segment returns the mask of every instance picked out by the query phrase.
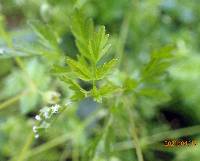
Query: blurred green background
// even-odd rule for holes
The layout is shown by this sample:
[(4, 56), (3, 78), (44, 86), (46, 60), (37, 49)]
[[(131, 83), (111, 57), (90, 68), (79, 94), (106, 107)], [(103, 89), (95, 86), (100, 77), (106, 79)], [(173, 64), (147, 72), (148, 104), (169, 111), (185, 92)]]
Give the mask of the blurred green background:
[[(154, 98), (144, 97), (127, 97), (124, 104), (133, 102), (133, 114), (145, 161), (199, 161), (200, 151), (199, 141), (200, 137), (200, 73), (200, 9), (199, 0), (0, 0), (0, 7), (0, 161), (75, 161), (82, 160), (85, 155), (86, 161), (90, 161), (86, 154), (87, 149), (95, 151), (93, 161), (137, 161), (134, 145), (127, 131), (129, 124), (127, 118), (128, 112), (123, 109), (119, 103), (115, 109), (112, 125), (106, 126), (109, 106), (115, 106), (116, 99), (99, 104), (88, 98), (76, 103), (69, 109), (62, 113), (52, 126), (38, 139), (33, 138), (32, 129), (34, 117), (41, 108), (52, 103), (65, 102), (70, 93), (65, 84), (58, 80), (50, 70), (53, 64), (64, 64), (65, 56), (76, 57), (77, 49), (70, 28), (70, 17), (75, 8), (80, 9), (86, 17), (92, 18), (95, 24), (105, 25), (107, 33), (109, 33), (112, 46), (108, 53), (120, 58), (120, 67), (110, 79), (117, 83), (129, 76), (137, 78), (139, 72), (149, 59), (152, 51), (159, 49), (166, 45), (172, 44), (176, 46), (176, 58), (166, 74), (165, 81), (161, 82), (159, 88), (168, 93), (168, 97), (156, 94)], [(197, 140), (197, 145), (168, 148), (163, 146), (163, 140), (168, 138)], [(97, 142), (98, 138), (101, 138), (98, 147), (90, 146)], [(91, 88), (86, 84), (80, 84), (86, 89)]]

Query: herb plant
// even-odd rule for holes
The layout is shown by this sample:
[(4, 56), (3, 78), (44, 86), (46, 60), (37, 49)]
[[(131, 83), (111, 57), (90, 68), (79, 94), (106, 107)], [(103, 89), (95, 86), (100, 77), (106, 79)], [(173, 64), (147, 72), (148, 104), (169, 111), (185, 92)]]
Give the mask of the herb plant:
[[(107, 52), (111, 45), (108, 41), (109, 36), (106, 32), (104, 26), (95, 27), (91, 19), (84, 18), (80, 11), (75, 10), (71, 18), (71, 30), (75, 38), (75, 42), (79, 52), (76, 60), (69, 57), (66, 58), (67, 67), (61, 67), (57, 64), (52, 70), (58, 76), (60, 80), (64, 81), (73, 93), (69, 98), (69, 100), (74, 102), (82, 100), (90, 96), (96, 102), (109, 106), (107, 117), (108, 121), (106, 121), (104, 134), (101, 134), (95, 144), (88, 149), (83, 156), (83, 160), (94, 160), (96, 151), (101, 140), (104, 140), (105, 151), (106, 150), (110, 151), (110, 143), (107, 139), (109, 131), (111, 127), (112, 119), (110, 119), (116, 115), (112, 112), (113, 108), (121, 108), (119, 106), (123, 99), (127, 101), (124, 106), (131, 106), (132, 103), (126, 100), (131, 97), (136, 98), (136, 102), (139, 96), (162, 97), (166, 98), (167, 94), (154, 86), (160, 87), (158, 81), (164, 80), (164, 73), (169, 66), (174, 55), (173, 51), (174, 47), (170, 45), (152, 53), (149, 61), (140, 72), (139, 76), (137, 79), (127, 76), (117, 85), (117, 84), (108, 78), (112, 71), (117, 70), (117, 58), (110, 59), (102, 59), (107, 56)], [(49, 127), (49, 123), (45, 121), (53, 116), (53, 114), (59, 112), (60, 105), (55, 105), (50, 108), (46, 107), (42, 109), (40, 115), (36, 115), (35, 118), (37, 121), (41, 122), (39, 126), (33, 126), (33, 130), (36, 138), (38, 138), (40, 129), (45, 129)], [(131, 135), (133, 136), (134, 143), (136, 147), (136, 153), (139, 161), (143, 161), (143, 156), (136, 130), (135, 125), (130, 107), (125, 107), (130, 116)], [(81, 81), (86, 83), (91, 87), (88, 91), (81, 86)], [(117, 101), (112, 105), (108, 96)]]
[(163, 161), (167, 160), (174, 161), (183, 161), (188, 160), (197, 161), (199, 157), (199, 147), (180, 147), (180, 149), (166, 148), (163, 143), (167, 139), (180, 139), (191, 138), (195, 140), (199, 140), (199, 93), (198, 89), (199, 77), (199, 64), (198, 43), (199, 30), (191, 27), (200, 25), (194, 15), (198, 15), (199, 9), (194, 0), (190, 2), (185, 0), (181, 3), (176, 0), (172, 1), (156, 1), (152, 0), (144, 1), (120, 0), (113, 1), (87, 0), (61, 0), (57, 1), (49, 0), (44, 1), (20, 0), (9, 0), (0, 2), (0, 112), (0, 161), (132, 161)]

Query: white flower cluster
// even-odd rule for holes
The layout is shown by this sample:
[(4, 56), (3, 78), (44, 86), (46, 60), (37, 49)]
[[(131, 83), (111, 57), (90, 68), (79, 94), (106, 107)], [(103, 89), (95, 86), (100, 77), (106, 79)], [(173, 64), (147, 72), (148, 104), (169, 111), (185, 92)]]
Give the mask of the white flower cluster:
[(61, 106), (57, 104), (53, 105), (50, 107), (45, 107), (41, 109), (39, 114), (35, 116), (36, 123), (33, 127), (33, 131), (35, 135), (35, 138), (38, 138), (39, 136), (39, 131), (43, 129), (47, 129), (50, 125), (50, 122), (49, 124), (51, 117), (52, 119), (52, 116), (60, 112), (64, 107), (69, 105), (70, 104), (72, 103), (70, 102), (69, 102), (64, 105), (66, 106)]
[(50, 125), (50, 123), (52, 116), (62, 111), (63, 111), (64, 108), (69, 106), (72, 102), (69, 100), (67, 100), (64, 106), (61, 106), (57, 104), (53, 105), (50, 107), (45, 107), (40, 110), (39, 114), (35, 116), (36, 123), (33, 127), (33, 131), (35, 135), (35, 138), (38, 138), (39, 136), (39, 131), (43, 129), (47, 129)]

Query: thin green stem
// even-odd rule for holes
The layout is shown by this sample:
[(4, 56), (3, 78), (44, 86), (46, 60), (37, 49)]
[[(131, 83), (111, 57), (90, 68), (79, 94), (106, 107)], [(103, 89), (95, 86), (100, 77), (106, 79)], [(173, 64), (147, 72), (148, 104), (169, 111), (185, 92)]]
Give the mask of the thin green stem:
[(78, 145), (74, 145), (73, 147), (72, 156), (73, 161), (79, 161), (79, 150)]
[(65, 161), (69, 154), (70, 151), (71, 150), (66, 148), (63, 152), (59, 160), (60, 161)]
[(93, 90), (96, 90), (96, 62), (92, 64), (92, 65), (93, 79), (92, 81), (93, 85)]
[[(142, 148), (144, 146), (148, 146), (163, 140), (170, 137), (172, 138), (176, 138), (180, 137), (185, 136), (200, 134), (200, 125), (196, 125), (191, 127), (183, 128), (175, 130), (171, 130), (162, 132), (149, 136), (147, 136), (145, 137), (140, 140)], [(114, 149), (118, 151), (130, 149), (135, 148), (135, 144), (130, 143), (130, 140), (125, 141), (121, 142), (120, 142), (114, 145)], [(164, 150), (167, 148), (162, 149)], [(150, 148), (153, 146), (149, 147)]]
[(144, 161), (141, 147), (139, 141), (139, 139), (137, 135), (136, 130), (134, 127), (132, 130), (132, 136), (134, 140), (136, 149), (136, 153), (138, 158), (138, 161)]
[(10, 161), (24, 161), (26, 158), (27, 151), (28, 151), (32, 143), (34, 137), (33, 136), (33, 132), (31, 131), (29, 135), (28, 135), (23, 147), (21, 151), (17, 156), (13, 157)]
[(141, 141), (145, 147), (146, 144), (147, 145), (155, 143), (161, 141), (170, 137), (173, 138), (177, 138), (183, 136), (193, 135), (196, 134), (200, 134), (200, 125), (197, 125), (195, 126), (184, 128), (179, 129), (175, 130), (171, 130), (164, 132), (158, 133), (151, 136), (144, 137)]
[(139, 139), (136, 132), (135, 123), (133, 117), (132, 112), (129, 106), (127, 106), (128, 111), (129, 115), (129, 119), (131, 124), (131, 132), (133, 140), (133, 144), (135, 145), (136, 152), (138, 160), (139, 161), (144, 161), (142, 153), (142, 149), (141, 148)]
[(118, 65), (119, 67), (121, 66), (123, 61), (123, 57), (125, 45), (128, 35), (130, 24), (131, 20), (133, 16), (133, 10), (136, 10), (137, 9), (139, 4), (139, 0), (132, 0), (132, 3), (131, 1), (130, 7), (125, 15), (123, 20), (122, 23), (120, 31), (118, 40), (116, 50), (117, 56), (119, 59)]
[[(95, 78), (93, 78), (93, 88), (96, 88), (96, 82)], [(95, 75), (95, 67), (93, 70), (94, 77), (95, 77), (96, 73)]]
[(129, 10), (122, 23), (122, 24), (120, 32), (119, 37), (117, 44), (116, 50), (117, 56), (119, 59), (118, 66), (121, 66), (122, 61), (123, 57), (124, 50), (125, 44), (128, 34), (129, 26), (131, 17), (131, 13)]
[(8, 107), (18, 101), (22, 96), (26, 94), (26, 92), (21, 92), (23, 93), (20, 93), (17, 95), (11, 98), (0, 104), (0, 110), (4, 109), (4, 108)]
[(35, 148), (28, 152), (27, 153), (25, 157), (26, 158), (28, 158), (36, 155), (52, 148), (63, 143), (67, 140), (71, 138), (73, 135), (72, 133), (68, 133), (66, 136), (66, 134), (58, 137), (59, 138), (56, 138), (46, 143)]

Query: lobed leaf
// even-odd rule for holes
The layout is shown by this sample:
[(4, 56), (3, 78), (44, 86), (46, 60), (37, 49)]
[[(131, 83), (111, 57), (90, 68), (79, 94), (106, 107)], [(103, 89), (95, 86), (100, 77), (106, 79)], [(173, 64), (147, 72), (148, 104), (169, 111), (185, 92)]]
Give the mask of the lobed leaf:
[(109, 74), (116, 65), (118, 60), (117, 59), (113, 59), (108, 62), (104, 63), (102, 67), (97, 68), (97, 80), (103, 79), (107, 74)]
[(100, 89), (93, 88), (92, 93), (92, 95), (97, 102), (102, 102), (102, 98), (104, 97), (108, 97), (115, 92), (120, 89), (119, 87), (111, 83), (107, 84), (99, 88)]
[(91, 74), (87, 67), (82, 64), (78, 61), (76, 61), (70, 58), (68, 58), (67, 61), (67, 63), (74, 74), (76, 74), (77, 77), (85, 81), (89, 81), (92, 80)]
[(151, 58), (149, 62), (144, 68), (142, 72), (142, 80), (146, 80), (159, 78), (167, 69), (171, 64), (172, 58), (174, 58), (174, 56), (173, 52), (175, 48), (174, 46), (167, 46), (163, 48), (162, 48), (159, 50), (153, 52), (151, 56)]
[(98, 32), (94, 32), (93, 36), (89, 41), (89, 47), (90, 55), (92, 55), (94, 62), (96, 62), (100, 60), (105, 54), (109, 48), (110, 46), (110, 44), (106, 45), (108, 40), (109, 35), (107, 34), (105, 34), (105, 26), (100, 26), (98, 30), (96, 31)]
[(68, 67), (63, 67), (58, 65), (54, 65), (51, 70), (51, 73), (54, 74), (65, 74), (71, 72), (66, 68)]
[(46, 24), (42, 24), (41, 22), (37, 21), (30, 21), (28, 22), (31, 27), (36, 34), (40, 39), (40, 43), (46, 47), (50, 49), (58, 50), (59, 49), (58, 45), (59, 47), (59, 38), (56, 32), (54, 32), (54, 31), (50, 26)]
[(138, 85), (138, 82), (134, 79), (129, 78), (125, 80), (123, 87), (125, 91), (131, 91), (135, 89)]
[(76, 44), (78, 49), (80, 53), (81, 54), (87, 58), (87, 59), (96, 64), (97, 62), (98, 61), (103, 57), (110, 47), (110, 44), (107, 44), (108, 39), (109, 35), (105, 33), (105, 26), (100, 26), (97, 30), (96, 32), (94, 29), (94, 25), (91, 19), (86, 20), (81, 14), (80, 12), (76, 11), (75, 12), (72, 17), (72, 22), (71, 29), (74, 36), (76, 40)]
[(87, 91), (86, 91), (77, 83), (73, 80), (65, 76), (61, 76), (60, 79), (66, 83), (67, 83), (69, 87), (74, 93), (72, 97), (70, 98), (73, 100), (77, 100), (81, 99), (85, 97), (87, 93)]
[(162, 99), (169, 100), (170, 98), (170, 96), (165, 92), (158, 89), (152, 88), (143, 88), (145, 89), (141, 89), (139, 93), (140, 93), (140, 95), (152, 98), (158, 99), (158, 100)]

